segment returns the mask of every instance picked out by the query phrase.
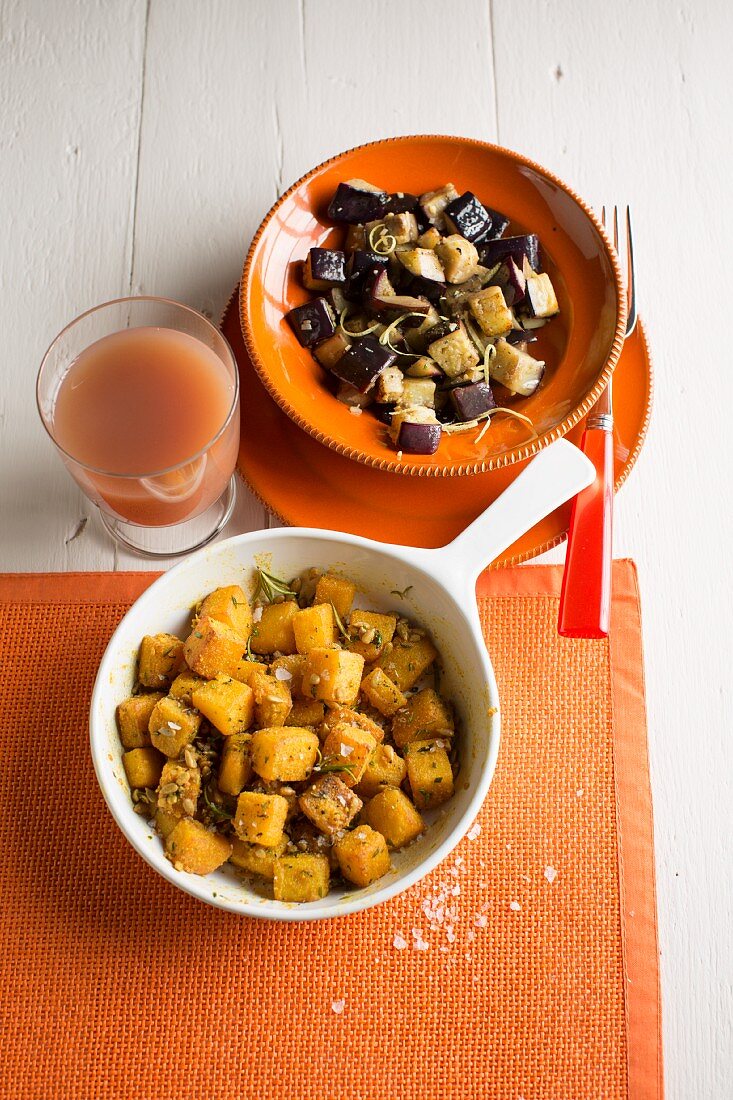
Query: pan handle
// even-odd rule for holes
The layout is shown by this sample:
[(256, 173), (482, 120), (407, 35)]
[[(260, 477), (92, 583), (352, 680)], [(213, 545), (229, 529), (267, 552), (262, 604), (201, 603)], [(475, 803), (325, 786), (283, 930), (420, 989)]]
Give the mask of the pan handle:
[(452, 542), (437, 550), (423, 551), (429, 570), (460, 600), (469, 593), (472, 597), (478, 574), (503, 551), (544, 517), (592, 483), (596, 475), (594, 466), (578, 448), (562, 438), (542, 450), (496, 500)]

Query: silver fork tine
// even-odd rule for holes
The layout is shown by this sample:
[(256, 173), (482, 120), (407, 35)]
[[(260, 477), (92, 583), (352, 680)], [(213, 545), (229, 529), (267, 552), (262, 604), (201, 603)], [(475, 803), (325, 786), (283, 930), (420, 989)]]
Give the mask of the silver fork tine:
[(627, 337), (633, 332), (637, 322), (635, 286), (635, 273), (632, 226), (630, 209), (627, 205), (626, 212), (627, 276), (628, 315), (626, 333)]

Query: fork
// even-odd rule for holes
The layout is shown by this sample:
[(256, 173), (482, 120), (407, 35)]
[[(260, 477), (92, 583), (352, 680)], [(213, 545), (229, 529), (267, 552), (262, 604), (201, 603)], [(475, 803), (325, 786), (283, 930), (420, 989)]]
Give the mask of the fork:
[[(610, 619), (614, 464), (612, 382), (609, 378), (606, 388), (589, 414), (580, 448), (594, 464), (597, 474), (595, 482), (576, 496), (572, 509), (568, 537), (568, 544), (559, 609), (558, 633), (566, 637), (599, 639), (608, 636)], [(636, 309), (633, 240), (630, 210), (627, 205), (625, 213), (625, 257), (628, 310), (625, 338), (633, 332), (637, 318)], [(619, 211), (613, 206), (612, 227), (614, 248), (620, 260)], [(601, 212), (602, 224), (607, 228), (605, 205)]]

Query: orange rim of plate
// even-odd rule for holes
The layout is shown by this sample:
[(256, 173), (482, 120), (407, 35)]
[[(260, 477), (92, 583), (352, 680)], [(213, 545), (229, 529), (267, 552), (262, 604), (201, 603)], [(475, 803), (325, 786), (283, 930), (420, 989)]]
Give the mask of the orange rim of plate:
[[(496, 144), (469, 138), (435, 134), (418, 134), (394, 137), (361, 144), (338, 153), (311, 169), (292, 184), (274, 203), (261, 222), (253, 238), (244, 263), (239, 289), (239, 317), (243, 338), (252, 363), (268, 393), (296, 424), (323, 445), (346, 457), (382, 470), (409, 476), (428, 477), (460, 476), (488, 472), (526, 460), (557, 439), (563, 437), (589, 412), (607, 385), (623, 348), (627, 315), (626, 293), (617, 257), (603, 226), (590, 206), (562, 179), (536, 162), (517, 152)], [(428, 466), (403, 461), (394, 457), (379, 457), (333, 439), (310, 422), (273, 382), (259, 352), (252, 332), (247, 310), (253, 262), (261, 237), (279, 208), (301, 187), (323, 170), (332, 166), (348, 155), (381, 146), (405, 144), (416, 140), (445, 141), (498, 153), (537, 173), (566, 193), (584, 212), (602, 240), (607, 258), (613, 272), (616, 303), (616, 324), (610, 352), (601, 373), (582, 401), (554, 427), (524, 444), (483, 461), (458, 465)]]

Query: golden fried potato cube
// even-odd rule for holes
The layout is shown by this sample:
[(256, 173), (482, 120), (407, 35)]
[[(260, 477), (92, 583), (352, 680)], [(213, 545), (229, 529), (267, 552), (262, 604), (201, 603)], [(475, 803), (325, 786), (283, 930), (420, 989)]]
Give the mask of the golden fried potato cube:
[(464, 282), (473, 275), (478, 264), (478, 252), (475, 245), (458, 233), (444, 237), (435, 247), (435, 252), (443, 266), (446, 281), (453, 284), (458, 284)]
[(298, 803), (302, 811), (318, 830), (326, 835), (331, 836), (340, 830), (346, 829), (351, 821), (362, 808), (363, 804), (360, 798), (336, 775), (326, 774), (315, 781), (299, 798)]
[(287, 840), (285, 836), (274, 848), (267, 848), (243, 841), (235, 837), (232, 841), (232, 853), (229, 860), (233, 865), (250, 874), (254, 874), (271, 881), (274, 876), (274, 869), (277, 859), (285, 853), (287, 846)]
[(131, 697), (119, 704), (116, 711), (117, 725), (121, 743), (125, 749), (133, 749), (151, 745), (148, 726), (150, 717), (157, 703), (165, 696), (161, 693), (149, 693)]
[(293, 627), (297, 649), (300, 654), (307, 654), (311, 649), (332, 647), (336, 641), (336, 626), (332, 607), (328, 604), (317, 604), (297, 612), (293, 619)]
[(295, 636), (293, 626), (293, 619), (300, 612), (296, 601), (290, 600), (277, 604), (269, 604), (263, 607), (261, 619), (254, 624), (250, 645), (251, 650), (258, 654), (270, 654), (277, 651), (286, 654), (292, 654), (296, 652)]
[(347, 787), (355, 787), (363, 776), (369, 759), (377, 746), (377, 742), (371, 734), (356, 726), (339, 725), (328, 734), (323, 746), (324, 762), (330, 766), (343, 765), (344, 769), (339, 775)]
[(451, 798), (454, 792), (454, 783), (452, 769), (448, 755), (442, 744), (432, 740), (413, 741), (405, 747), (405, 757), (407, 774), (414, 803), (419, 810), (426, 810), (439, 805)]
[(367, 663), (377, 660), (387, 643), (392, 641), (397, 623), (396, 616), (355, 609), (349, 619), (349, 633), (354, 640), (349, 643), (350, 649), (362, 655)]
[(253, 688), (253, 680), (257, 677), (266, 673), (267, 669), (267, 665), (261, 661), (247, 659), (245, 655), (237, 664), (235, 668), (230, 672), (226, 673), (236, 680)]
[(156, 788), (159, 781), (165, 760), (164, 756), (154, 748), (148, 747), (142, 747), (133, 749), (122, 754), (122, 761), (128, 782), (131, 789)]
[(178, 818), (195, 815), (201, 788), (201, 774), (198, 767), (191, 767), (168, 759), (163, 768), (158, 786), (157, 808), (172, 817)]
[(381, 668), (375, 668), (362, 682), (361, 691), (371, 705), (387, 717), (394, 715), (400, 708), (406, 706), (407, 698)]
[(219, 674), (216, 679), (205, 682), (192, 693), (193, 706), (203, 714), (219, 732), (226, 736), (243, 732), (253, 723), (255, 709), (255, 693), (249, 686), (223, 674)]
[(238, 796), (250, 780), (252, 773), (252, 768), (249, 748), (251, 740), (251, 735), (244, 733), (234, 733), (226, 738), (221, 753), (217, 784), (220, 791), (231, 796)]
[(183, 818), (169, 834), (165, 841), (165, 853), (176, 869), (199, 875), (205, 875), (214, 871), (229, 859), (232, 849), (232, 845), (228, 838), (211, 831), (195, 819)]
[(308, 779), (314, 767), (319, 751), (319, 739), (313, 731), (305, 728), (289, 727), (261, 728), (253, 734), (250, 749), (253, 770), (265, 781), (300, 782)]
[(369, 825), (384, 836), (390, 848), (398, 849), (410, 843), (424, 831), (425, 827), (423, 820), (414, 805), (400, 789), (386, 788), (376, 795), (365, 805), (364, 818)]
[(161, 633), (156, 635), (143, 637), (140, 645), (138, 659), (138, 680), (143, 686), (156, 689), (167, 688), (178, 674), (184, 664), (183, 644), (179, 638), (167, 633)]
[(358, 653), (334, 649), (318, 648), (310, 651), (306, 656), (303, 678), (303, 689), (305, 694), (324, 701), (353, 705), (358, 697), (364, 665), (364, 658)]
[[(269, 666), (270, 673), (288, 684), (292, 696), (304, 696), (303, 689), (303, 673), (305, 665), (305, 656), (301, 654), (293, 654), (291, 655), (284, 655), (275, 659)], [(278, 669), (282, 670), (278, 674)]]
[(317, 583), (315, 593), (315, 604), (331, 604), (340, 618), (345, 621), (349, 615), (356, 592), (356, 585), (351, 581), (333, 574), (327, 573), (320, 576)]
[(284, 725), (292, 707), (292, 698), (288, 682), (267, 674), (263, 674), (252, 681), (255, 701), (255, 725), (259, 728), (269, 728)]
[(155, 814), (154, 822), (156, 830), (161, 837), (165, 840), (173, 830), (181, 819), (158, 807)]
[(184, 669), (176, 678), (171, 685), (168, 694), (172, 697), (186, 704), (190, 705), (192, 692), (200, 685), (206, 681), (188, 669)]
[(480, 356), (462, 324), (457, 329), (429, 343), (427, 350), (430, 357), (435, 360), (448, 378), (454, 378), (468, 371), (479, 364)]
[(363, 776), (355, 790), (361, 798), (372, 798), (386, 787), (399, 788), (406, 777), (407, 771), (405, 762), (392, 745), (378, 745), (367, 763)]
[(506, 302), (501, 287), (497, 286), (489, 286), (470, 295), (467, 300), (471, 312), (476, 319), (483, 333), (490, 337), (499, 337), (510, 331), (514, 323), (513, 315)]
[(323, 722), (325, 715), (325, 707), (322, 702), (315, 700), (295, 700), (286, 721), (286, 726), (310, 727), (317, 727)]
[(219, 672), (234, 677), (245, 657), (246, 642), (241, 638), (227, 625), (211, 618), (200, 618), (185, 643), (185, 654), (188, 667), (205, 679), (213, 679)]
[(328, 895), (330, 879), (330, 869), (328, 857), (322, 855), (305, 853), (282, 856), (275, 862), (273, 884), (274, 899), (279, 901), (304, 903), (318, 900)]
[(392, 733), (395, 744), (400, 748), (415, 740), (424, 739), (431, 735), (449, 738), (454, 734), (454, 721), (449, 707), (440, 695), (432, 688), (425, 688), (409, 698), (403, 708), (393, 718)]
[(391, 864), (388, 846), (384, 836), (367, 825), (362, 825), (348, 832), (335, 843), (334, 850), (343, 877), (359, 887), (365, 887), (384, 875), (390, 870)]
[(339, 706), (333, 706), (327, 711), (320, 731), (322, 739), (326, 738), (332, 730), (341, 726), (356, 726), (371, 734), (378, 743), (384, 740), (384, 729), (367, 715), (347, 707)]
[(237, 585), (233, 585), (216, 589), (204, 598), (198, 610), (197, 618), (212, 618), (229, 626), (235, 634), (246, 642), (250, 636), (252, 629), (252, 610), (245, 594), (241, 587)]
[(384, 219), (384, 226), (388, 234), (394, 238), (397, 245), (403, 245), (417, 240), (419, 233), (416, 219), (414, 214), (410, 212), (402, 212), (394, 214), (387, 214)]
[(393, 649), (380, 657), (378, 664), (403, 693), (410, 690), (430, 666), (438, 655), (437, 650), (428, 636), (423, 636), (413, 642), (400, 642), (394, 645)]
[(281, 842), (288, 811), (288, 802), (282, 795), (243, 791), (238, 798), (233, 824), (237, 836), (242, 840), (265, 847), (272, 848)]
[(160, 700), (152, 711), (149, 723), (150, 738), (153, 746), (170, 758), (177, 758), (185, 747), (193, 741), (198, 731), (201, 721), (201, 716), (185, 706), (178, 700), (168, 696)]

